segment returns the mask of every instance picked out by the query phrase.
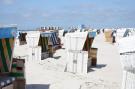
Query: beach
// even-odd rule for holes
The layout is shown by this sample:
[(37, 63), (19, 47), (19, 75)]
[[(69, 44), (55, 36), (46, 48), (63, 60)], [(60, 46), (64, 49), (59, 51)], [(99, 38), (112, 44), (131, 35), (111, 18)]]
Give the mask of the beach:
[(97, 59), (97, 66), (95, 67), (89, 68), (89, 72), (85, 75), (80, 75), (72, 73), (66, 72), (66, 62), (68, 59), (67, 60), (65, 49), (60, 49), (56, 51), (53, 58), (48, 58), (44, 60), (26, 60), (25, 64), (25, 68), (26, 74), (25, 72), (26, 78), (26, 89), (121, 89), (122, 75), (122, 70), (120, 61), (119, 54), (117, 50), (117, 47), (113, 44), (105, 42), (104, 35), (102, 32), (101, 34), (96, 36), (93, 43), (92, 47), (96, 47), (98, 48)]

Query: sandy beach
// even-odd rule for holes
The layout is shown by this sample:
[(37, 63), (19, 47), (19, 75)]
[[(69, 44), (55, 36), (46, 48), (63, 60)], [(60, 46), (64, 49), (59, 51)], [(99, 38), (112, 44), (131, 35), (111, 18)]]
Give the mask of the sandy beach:
[(135, 44), (135, 5), (134, 7), (135, 0), (103, 0), (105, 1), (97, 0), (35, 0), (0, 0), (0, 66), (0, 89), (135, 89), (135, 46), (132, 44)]
[(26, 89), (121, 89), (122, 74), (122, 70), (118, 52), (116, 46), (113, 44), (108, 43), (104, 41), (104, 35), (102, 34), (98, 35), (97, 35), (94, 41), (92, 46), (98, 48), (97, 61), (97, 67), (90, 68), (88, 74), (84, 75), (79, 75), (67, 72), (65, 72), (66, 60), (66, 53), (64, 49), (57, 50), (53, 58), (48, 58), (44, 60), (38, 60), (40, 61), (34, 60), (26, 60), (25, 66), (26, 70), (26, 74), (25, 72), (26, 78)]

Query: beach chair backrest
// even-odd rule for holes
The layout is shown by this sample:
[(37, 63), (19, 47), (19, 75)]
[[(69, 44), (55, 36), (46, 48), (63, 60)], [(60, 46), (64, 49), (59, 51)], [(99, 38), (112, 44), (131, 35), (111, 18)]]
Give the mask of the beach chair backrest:
[(83, 47), (83, 51), (90, 51), (90, 49), (93, 43), (94, 37), (87, 37), (87, 38)]
[(82, 50), (88, 34), (88, 32), (78, 32), (76, 33), (67, 33), (65, 37), (66, 43), (66, 50)]
[(32, 32), (28, 32), (26, 38), (27, 43), (29, 47), (34, 47), (38, 46), (38, 44), (40, 36), (40, 32), (38, 31), (33, 32), (32, 30)]
[(135, 36), (129, 36), (131, 37), (126, 37), (122, 38), (117, 42), (117, 46), (119, 50), (119, 53), (122, 53), (135, 51)]
[(43, 37), (47, 37), (48, 39), (48, 43), (53, 46), (57, 45), (58, 43), (59, 45), (58, 38), (56, 32), (45, 32), (41, 33), (42, 38)]
[(0, 58), (1, 72), (10, 72), (11, 68), (12, 60), (12, 54), (14, 46), (14, 37), (17, 35), (15, 35), (17, 30), (16, 29), (18, 28), (12, 27), (0, 27)]
[(104, 32), (106, 38), (110, 38), (112, 35), (112, 30), (108, 30)]
[(41, 46), (42, 52), (47, 52), (48, 48), (48, 37), (44, 37), (40, 35), (39, 42), (38, 41), (38, 46)]
[(26, 37), (27, 33), (19, 33), (19, 37), (20, 45), (22, 45), (27, 44), (26, 39)]
[(117, 29), (117, 36), (120, 37), (124, 37), (122, 36), (126, 35), (126, 31), (128, 30), (125, 29)]
[(51, 34), (51, 40), (53, 44), (54, 45), (55, 45), (59, 44), (58, 39), (58, 38), (55, 32)]

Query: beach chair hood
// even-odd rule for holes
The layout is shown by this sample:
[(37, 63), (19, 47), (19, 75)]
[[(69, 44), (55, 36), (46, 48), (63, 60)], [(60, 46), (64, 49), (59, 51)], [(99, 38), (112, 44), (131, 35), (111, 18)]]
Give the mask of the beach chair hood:
[(82, 50), (85, 42), (88, 35), (88, 32), (77, 32), (75, 33), (67, 33), (65, 37), (66, 39), (66, 50)]
[(26, 40), (29, 47), (34, 47), (38, 46), (38, 44), (40, 36), (40, 32), (39, 31), (35, 31), (31, 32), (31, 31), (27, 33)]
[(0, 27), (0, 63), (1, 69), (0, 67), (2, 73), (3, 72), (10, 72), (11, 67), (12, 63), (12, 56), (14, 45), (14, 37), (16, 37), (17, 28), (15, 27)]
[(119, 49), (119, 53), (130, 52), (135, 51), (135, 44), (134, 46), (135, 42), (135, 36), (131, 36), (129, 37), (125, 37), (120, 39), (117, 43), (118, 49)]

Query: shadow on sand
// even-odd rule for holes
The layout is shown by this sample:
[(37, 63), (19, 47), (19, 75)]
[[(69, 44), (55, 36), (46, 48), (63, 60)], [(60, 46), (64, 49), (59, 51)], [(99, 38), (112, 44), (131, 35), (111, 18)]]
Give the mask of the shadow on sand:
[(27, 84), (26, 87), (26, 89), (49, 89), (49, 86), (51, 85), (47, 84)]
[(94, 72), (95, 70), (91, 68), (88, 68), (88, 72)]
[(107, 64), (97, 64), (96, 66), (92, 66), (91, 68), (95, 68), (100, 69), (107, 66)]
[(52, 58), (57, 59), (61, 58), (61, 56), (56, 56), (55, 58), (55, 56)]
[(88, 72), (92, 72), (97, 71), (94, 69), (99, 69), (103, 68), (107, 66), (107, 64), (97, 64), (96, 66), (92, 66), (88, 68)]

